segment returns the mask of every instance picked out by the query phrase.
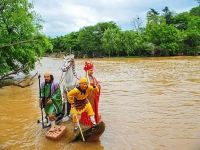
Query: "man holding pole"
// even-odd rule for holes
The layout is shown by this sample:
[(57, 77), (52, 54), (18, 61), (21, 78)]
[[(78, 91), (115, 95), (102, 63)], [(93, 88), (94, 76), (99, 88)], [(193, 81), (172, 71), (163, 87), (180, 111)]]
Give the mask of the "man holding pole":
[(88, 84), (87, 78), (84, 77), (79, 80), (79, 86), (73, 89), (67, 94), (69, 103), (71, 104), (71, 112), (70, 112), (72, 116), (73, 121), (75, 126), (74, 128), (75, 132), (78, 128), (79, 124), (79, 119), (80, 115), (84, 112), (87, 112), (88, 116), (89, 116), (92, 123), (92, 125), (96, 125), (96, 122), (94, 116), (95, 115), (91, 105), (87, 98), (90, 93), (94, 91), (94, 92), (98, 92), (98, 87), (96, 86), (92, 86)]
[[(96, 123), (99, 123), (100, 122), (99, 105), (99, 99), (101, 86), (100, 85), (96, 78), (95, 78), (93, 74), (94, 72), (94, 67), (92, 62), (88, 61), (86, 61), (85, 64), (84, 68), (86, 75), (88, 81), (91, 86), (97, 86), (99, 90), (97, 91), (99, 92), (91, 92), (88, 97), (89, 102), (90, 102), (92, 107), (95, 114), (95, 119)], [(81, 116), (80, 122), (84, 124), (84, 125), (91, 126), (92, 124), (86, 112), (84, 112)]]
[(55, 124), (55, 120), (56, 120), (58, 115), (62, 113), (62, 100), (60, 88), (58, 83), (54, 82), (54, 78), (51, 72), (47, 71), (44, 73), (44, 77), (45, 81), (40, 85), (40, 103), (41, 109), (44, 108), (44, 110), (51, 124), (51, 126), (52, 128)]

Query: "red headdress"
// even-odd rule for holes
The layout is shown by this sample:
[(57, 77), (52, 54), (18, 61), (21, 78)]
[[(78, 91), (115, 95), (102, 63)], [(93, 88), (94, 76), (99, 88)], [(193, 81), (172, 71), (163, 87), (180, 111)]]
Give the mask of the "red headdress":
[(84, 70), (87, 71), (91, 69), (93, 69), (93, 65), (92, 62), (88, 61), (85, 62)]

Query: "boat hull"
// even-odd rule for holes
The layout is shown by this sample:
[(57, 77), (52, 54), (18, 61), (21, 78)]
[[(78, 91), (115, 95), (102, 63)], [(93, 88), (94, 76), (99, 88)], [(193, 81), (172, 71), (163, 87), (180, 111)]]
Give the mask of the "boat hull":
[[(105, 123), (102, 121), (100, 121), (97, 125), (90, 127), (86, 126), (81, 124), (81, 127), (85, 141), (91, 142), (95, 141), (99, 141), (100, 136), (102, 135), (105, 130)], [(74, 125), (71, 119), (69, 121), (61, 123), (60, 125), (62, 125), (66, 126), (66, 133), (64, 137), (67, 142), (68, 143), (76, 141), (78, 141), (82, 140), (82, 138), (81, 133), (79, 129), (76, 131), (74, 131)]]

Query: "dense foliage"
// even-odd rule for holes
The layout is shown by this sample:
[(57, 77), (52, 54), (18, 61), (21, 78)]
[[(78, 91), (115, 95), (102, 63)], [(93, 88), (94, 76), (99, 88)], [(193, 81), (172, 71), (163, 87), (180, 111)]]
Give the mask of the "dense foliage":
[(40, 56), (44, 53), (46, 49), (51, 49), (52, 46), (47, 37), (44, 36), (40, 31), (42, 27), (40, 23), (42, 21), (33, 10), (33, 6), (26, 0), (1, 0), (0, 3), (0, 82), (5, 79), (10, 78), (10, 75), (15, 74), (21, 72), (27, 73), (34, 68), (35, 63)]

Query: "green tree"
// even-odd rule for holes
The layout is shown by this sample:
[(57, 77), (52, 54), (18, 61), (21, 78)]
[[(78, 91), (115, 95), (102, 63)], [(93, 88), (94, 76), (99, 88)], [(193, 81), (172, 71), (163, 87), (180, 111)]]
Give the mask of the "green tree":
[(95, 34), (95, 27), (93, 26), (88, 26), (83, 28), (79, 31), (78, 42), (81, 48), (82, 52), (82, 53), (86, 54), (90, 56), (92, 56), (92, 52), (97, 50), (96, 44), (97, 45), (98, 45), (98, 41), (96, 41), (95, 36), (96, 32)]
[(51, 39), (51, 41), (53, 45), (53, 51), (51, 51), (57, 53), (61, 52), (70, 53), (70, 50), (74, 52), (75, 52), (80, 49), (78, 42), (78, 38), (79, 32), (72, 32), (68, 34), (67, 35), (58, 37)]
[(190, 14), (200, 17), (200, 6), (196, 7), (195, 7), (190, 10)]
[(105, 53), (109, 55), (109, 57), (112, 55), (118, 55), (120, 51), (121, 48), (120, 45), (122, 42), (121, 37), (120, 39), (121, 35), (121, 31), (118, 29), (107, 29), (104, 34), (102, 41), (103, 41), (103, 46), (105, 50)]
[(189, 29), (185, 31), (183, 36), (181, 48), (182, 48), (182, 53), (186, 55), (198, 55), (198, 54), (200, 51), (200, 30), (193, 29)]
[(131, 31), (124, 31), (122, 34), (123, 41), (124, 45), (124, 50), (127, 56), (130, 56), (128, 55), (133, 54), (134, 56), (135, 52), (135, 46), (136, 48), (135, 44), (135, 40), (137, 35), (137, 32)]
[(12, 75), (21, 72), (27, 73), (34, 68), (35, 63), (40, 56), (44, 53), (45, 49), (52, 49), (51, 45), (46, 37), (42, 35), (40, 31), (42, 27), (40, 24), (41, 20), (36, 14), (33, 10), (33, 6), (26, 0), (1, 0), (0, 3), (0, 61), (1, 66), (0, 69), (0, 82), (7, 79)]
[(131, 55), (135, 55), (139, 56), (143, 55), (147, 55), (146, 50), (149, 46), (147, 44), (145, 36), (143, 32), (127, 31), (122, 32), (123, 34), (123, 48), (122, 48), (128, 56)]
[(147, 13), (147, 21), (148, 23), (152, 22), (156, 22), (157, 24), (159, 21), (159, 13), (154, 9), (150, 8), (150, 9)]
[(80, 48), (80, 46), (78, 42), (78, 40), (79, 32), (71, 32), (71, 33), (67, 35), (66, 40), (67, 45), (66, 48), (68, 53), (69, 53), (71, 49), (71, 52), (75, 53), (75, 56), (77, 54), (78, 56), (78, 52)]
[(95, 28), (95, 33), (94, 35), (97, 42), (98, 40), (96, 47), (97, 45), (97, 49), (99, 50), (103, 50), (102, 42), (101, 38), (102, 40), (104, 33), (107, 29), (119, 29), (119, 28), (116, 24), (115, 22), (111, 21), (109, 22), (102, 22), (98, 23), (94, 26)]
[(102, 40), (104, 33), (107, 29), (119, 29), (119, 27), (115, 24), (117, 23), (111, 22), (106, 22), (102, 23), (99, 23), (93, 26), (89, 26), (82, 28), (79, 32), (78, 40), (81, 50), (83, 53), (94, 57), (95, 53), (102, 53), (103, 48), (102, 44)]
[(188, 28), (188, 24), (190, 20), (191, 15), (187, 12), (183, 12), (185, 13), (181, 13), (175, 16), (173, 22), (174, 25), (177, 29), (182, 30), (187, 30)]
[(166, 24), (172, 24), (173, 20), (173, 13), (171, 12), (167, 6), (162, 10), (164, 14), (163, 15), (166, 21)]
[(159, 52), (159, 55), (176, 55), (179, 51), (179, 44), (181, 40), (181, 34), (179, 30), (177, 29), (172, 25), (167, 25), (164, 20), (161, 24), (149, 23), (146, 28), (146, 32), (148, 36), (148, 41), (151, 43), (155, 44), (156, 47)]

